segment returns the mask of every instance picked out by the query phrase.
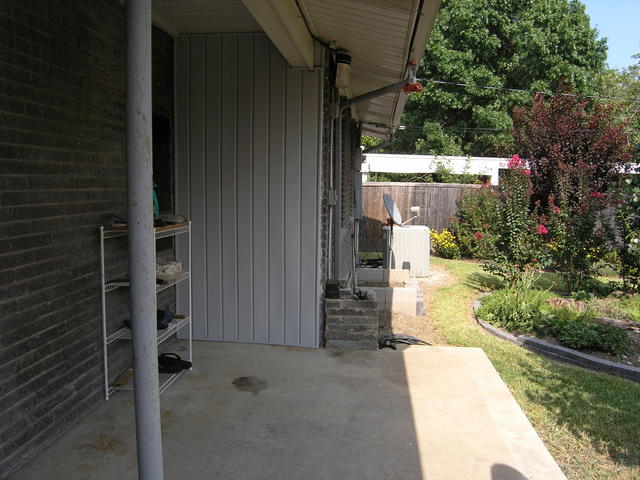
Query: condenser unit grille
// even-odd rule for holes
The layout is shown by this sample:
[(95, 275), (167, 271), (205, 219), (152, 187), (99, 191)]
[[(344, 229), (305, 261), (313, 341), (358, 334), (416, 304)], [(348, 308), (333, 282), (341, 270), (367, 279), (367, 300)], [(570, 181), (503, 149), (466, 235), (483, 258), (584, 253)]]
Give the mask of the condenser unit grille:
[(395, 227), (384, 226), (384, 238), (383, 267), (389, 269), (404, 269), (409, 270), (411, 276), (423, 276), (427, 274), (429, 269), (429, 253), (430, 249), (429, 238), (429, 228), (425, 226), (393, 226)]

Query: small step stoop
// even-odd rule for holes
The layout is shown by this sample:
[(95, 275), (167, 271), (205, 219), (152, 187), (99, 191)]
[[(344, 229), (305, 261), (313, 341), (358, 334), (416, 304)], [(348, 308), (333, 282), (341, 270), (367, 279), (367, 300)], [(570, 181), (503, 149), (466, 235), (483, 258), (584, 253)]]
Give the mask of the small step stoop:
[(350, 298), (325, 299), (325, 316), (326, 320), (325, 337), (327, 348), (342, 349), (374, 350), (378, 348), (378, 316), (377, 303), (370, 293), (366, 300), (358, 300)]

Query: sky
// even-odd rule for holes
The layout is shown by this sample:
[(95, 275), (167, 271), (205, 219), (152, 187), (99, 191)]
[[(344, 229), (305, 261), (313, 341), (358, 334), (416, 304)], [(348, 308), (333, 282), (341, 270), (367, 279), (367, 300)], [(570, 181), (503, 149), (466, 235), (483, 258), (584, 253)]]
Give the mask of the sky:
[(608, 57), (607, 62), (610, 67), (620, 69), (636, 63), (638, 60), (630, 57), (640, 51), (640, 0), (582, 0), (591, 19), (591, 25), (597, 28), (600, 38), (608, 37)]

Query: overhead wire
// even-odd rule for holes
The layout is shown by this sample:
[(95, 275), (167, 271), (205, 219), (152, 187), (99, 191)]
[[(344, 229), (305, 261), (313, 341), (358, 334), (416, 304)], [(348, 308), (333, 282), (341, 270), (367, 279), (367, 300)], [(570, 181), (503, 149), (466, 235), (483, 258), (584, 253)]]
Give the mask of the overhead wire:
[(626, 101), (640, 101), (640, 97), (626, 97), (589, 95), (567, 92), (550, 92), (534, 90), (484, 85), (473, 84), (461, 82), (456, 82), (422, 78), (418, 78), (419, 81), (445, 85), (476, 88), (492, 90), (497, 90), (521, 93), (540, 94), (550, 96), (561, 96), (574, 97), (603, 100)]

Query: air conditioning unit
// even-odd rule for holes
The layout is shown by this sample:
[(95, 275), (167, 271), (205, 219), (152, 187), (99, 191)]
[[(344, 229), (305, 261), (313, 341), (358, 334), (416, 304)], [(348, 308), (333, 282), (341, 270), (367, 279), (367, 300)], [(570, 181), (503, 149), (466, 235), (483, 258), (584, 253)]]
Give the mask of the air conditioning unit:
[(384, 244), (383, 259), (383, 267), (386, 269), (408, 269), (411, 276), (424, 276), (428, 274), (429, 267), (430, 247), (430, 231), (428, 227), (424, 226), (404, 226), (397, 225), (383, 227), (383, 240)]

